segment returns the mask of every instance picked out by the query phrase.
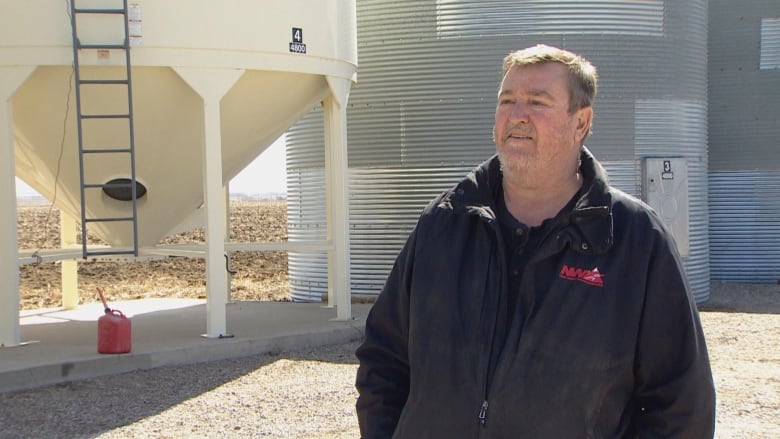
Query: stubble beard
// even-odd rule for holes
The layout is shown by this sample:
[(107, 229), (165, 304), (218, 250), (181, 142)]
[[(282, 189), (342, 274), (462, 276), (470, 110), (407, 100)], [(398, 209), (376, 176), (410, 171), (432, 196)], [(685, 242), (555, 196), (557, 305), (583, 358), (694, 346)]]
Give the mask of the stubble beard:
[(504, 177), (516, 182), (525, 185), (532, 185), (534, 181), (538, 181), (538, 179), (533, 176), (537, 174), (534, 157), (520, 157), (508, 159), (504, 154), (500, 153), (498, 155), (502, 173)]
[[(550, 184), (556, 184), (565, 181), (565, 171), (560, 168), (562, 161), (567, 158), (560, 156), (543, 157), (534, 153), (522, 154), (506, 154), (499, 151), (498, 156), (501, 167), (503, 178), (511, 180), (515, 185), (524, 187), (529, 189), (545, 187)], [(578, 169), (573, 169), (572, 172), (576, 173)]]

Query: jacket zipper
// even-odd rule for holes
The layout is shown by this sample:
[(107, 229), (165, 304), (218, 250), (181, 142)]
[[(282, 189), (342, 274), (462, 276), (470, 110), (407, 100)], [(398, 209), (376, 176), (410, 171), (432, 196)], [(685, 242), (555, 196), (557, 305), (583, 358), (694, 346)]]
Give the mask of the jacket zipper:
[[(488, 219), (489, 224), (494, 230), (493, 238), (494, 236), (496, 247), (505, 251), (499, 251), (499, 267), (501, 270), (501, 283), (500, 288), (503, 289), (506, 284), (506, 280), (504, 279), (505, 271), (502, 264), (506, 258), (504, 254), (506, 250), (501, 246), (499, 233), (495, 230), (498, 226), (495, 219)], [(481, 404), (478, 416), (478, 420), (479, 424), (483, 429), (486, 428), (487, 414), (489, 405), (488, 398), (490, 390), (487, 384), (488, 380), (487, 374), (485, 378), (484, 398)], [(495, 335), (498, 316), (496, 316), (492, 333), (490, 351), (492, 356), (492, 351), (495, 347)], [(541, 247), (541, 243), (545, 241), (550, 234), (549, 229), (547, 234), (541, 239), (537, 248)], [(496, 308), (496, 313), (500, 313), (500, 300), (501, 294), (499, 294), (499, 302)], [(488, 375), (490, 372), (490, 361), (488, 364)], [(495, 359), (498, 361), (500, 355)], [(493, 376), (495, 378), (495, 370)]]
[(486, 426), (486, 421), (488, 406), (488, 402), (487, 400), (483, 400), (479, 414), (478, 418), (481, 426), (484, 427)]
[[(486, 424), (488, 405), (488, 395), (490, 390), (488, 384), (491, 365), (488, 360), (488, 367), (485, 379), (484, 395), (478, 415), (478, 420), (479, 424), (482, 428), (486, 428)], [(494, 217), (488, 221), (488, 225), (493, 229), (493, 236), (495, 244), (497, 248), (503, 250), (499, 235), (497, 231), (498, 225)], [(499, 289), (503, 289), (506, 284), (504, 279), (505, 271), (502, 264), (505, 257), (502, 251), (499, 251), (498, 265), (501, 275), (501, 281)], [(495, 345), (496, 327), (498, 320), (498, 315), (495, 316), (491, 336), (491, 343), (489, 351), (489, 356), (491, 356)], [(500, 313), (500, 305), (501, 295), (500, 292), (496, 309), (496, 313)]]

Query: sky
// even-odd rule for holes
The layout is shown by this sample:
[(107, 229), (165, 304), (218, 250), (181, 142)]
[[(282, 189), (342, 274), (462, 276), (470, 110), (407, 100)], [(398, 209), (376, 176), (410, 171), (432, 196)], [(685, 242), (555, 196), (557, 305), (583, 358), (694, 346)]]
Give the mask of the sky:
[[(232, 180), (229, 187), (232, 194), (242, 193), (248, 195), (268, 193), (286, 193), (286, 165), (284, 143), (284, 135), (270, 146)], [(36, 196), (38, 193), (17, 177), (16, 182), (16, 193), (18, 197)]]

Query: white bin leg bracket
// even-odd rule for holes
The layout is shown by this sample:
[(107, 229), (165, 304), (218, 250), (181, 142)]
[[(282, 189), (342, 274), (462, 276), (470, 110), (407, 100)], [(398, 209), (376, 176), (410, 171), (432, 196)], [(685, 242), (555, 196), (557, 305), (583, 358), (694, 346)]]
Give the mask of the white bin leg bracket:
[(0, 242), (4, 243), (0, 247), (0, 347), (20, 346), (20, 323), (19, 319), (20, 303), (16, 197), (15, 174), (15, 155), (11, 98), (19, 87), (36, 68), (31, 66), (0, 68)]
[(227, 285), (227, 274), (225, 268), (225, 213), (223, 201), (223, 183), (220, 100), (233, 86), (245, 71), (241, 69), (174, 68), (177, 73), (203, 98), (204, 108), (204, 137), (203, 154), (204, 200), (206, 212), (206, 225), (205, 229), (206, 249), (207, 327), (205, 337), (212, 338), (227, 338), (232, 337), (227, 331), (226, 305), (228, 300)]
[(328, 293), (329, 305), (332, 306), (334, 301), (337, 309), (337, 321), (352, 320), (351, 301), (349, 243), (349, 203), (346, 106), (351, 85), (351, 80), (328, 76), (327, 81), (332, 94), (323, 101), (325, 124), (326, 153), (327, 219), (328, 238), (333, 244), (328, 253)]

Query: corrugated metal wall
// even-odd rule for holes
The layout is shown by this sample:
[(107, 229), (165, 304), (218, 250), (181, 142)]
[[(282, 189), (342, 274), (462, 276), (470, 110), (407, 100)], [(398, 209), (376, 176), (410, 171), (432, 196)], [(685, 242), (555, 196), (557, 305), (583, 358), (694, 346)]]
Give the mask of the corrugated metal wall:
[(710, 168), (709, 183), (711, 266), (712, 280), (744, 282), (777, 282), (780, 278), (780, 158), (778, 152), (780, 148), (780, 0), (710, 0), (709, 19), (709, 86)]
[(735, 172), (712, 172), (709, 179), (710, 189), (710, 236), (712, 281), (731, 281), (751, 283), (774, 283), (780, 280), (780, 177), (779, 171), (763, 171)]
[[(766, 18), (780, 18), (780, 0), (762, 1), (710, 0), (709, 70), (709, 85), (710, 169), (714, 171), (780, 170), (780, 156), (778, 152), (778, 140), (780, 132), (780, 66), (770, 64), (769, 60), (774, 58), (780, 60), (780, 26), (762, 26)], [(759, 68), (763, 59), (766, 64), (765, 69)]]
[[(359, 64), (358, 83), (352, 90), (348, 112), (352, 292), (377, 294), (396, 254), (426, 203), (495, 152), (491, 133), (502, 58), (510, 51), (543, 42), (579, 52), (596, 64), (600, 71), (600, 93), (597, 99), (594, 134), (587, 143), (605, 165), (615, 185), (637, 196), (641, 193), (641, 159), (645, 156), (686, 156), (692, 164), (689, 174), (690, 181), (692, 251), (686, 262), (697, 299), (709, 297), (706, 188), (706, 1), (571, 1), (359, 0), (357, 4)], [(310, 224), (320, 223), (319, 233), (324, 235), (324, 196), (320, 185), (324, 163), (321, 111), (314, 111), (288, 133), (288, 183), (290, 240), (309, 232)], [(290, 273), (293, 296), (298, 300), (318, 300), (326, 291), (325, 256), (290, 254)], [(317, 207), (302, 198), (318, 198)], [(314, 189), (318, 195), (300, 193)], [(316, 177), (315, 184), (304, 181)]]

